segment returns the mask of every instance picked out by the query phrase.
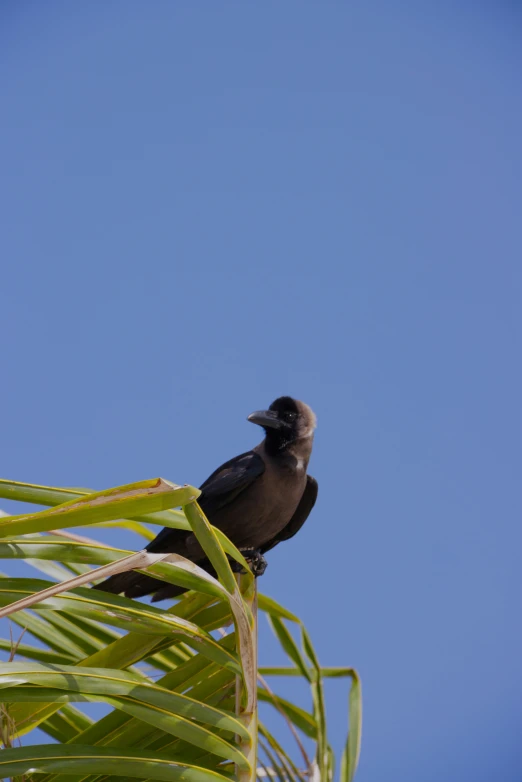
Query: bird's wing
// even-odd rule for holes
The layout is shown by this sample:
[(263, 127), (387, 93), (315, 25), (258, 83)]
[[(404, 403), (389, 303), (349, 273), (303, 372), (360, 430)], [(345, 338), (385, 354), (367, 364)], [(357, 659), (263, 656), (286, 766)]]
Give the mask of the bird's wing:
[[(258, 478), (265, 471), (265, 464), (262, 458), (254, 451), (249, 451), (230, 460), (219, 467), (200, 487), (202, 492), (198, 500), (205, 514), (212, 520), (212, 515), (235, 499), (238, 495)], [(187, 556), (186, 545), (194, 542), (189, 531), (169, 528), (164, 528), (151, 543), (147, 545), (147, 551), (158, 552), (172, 551)], [(191, 541), (187, 541), (190, 535)]]
[(294, 514), (286, 526), (270, 541), (261, 548), (261, 553), (264, 553), (272, 548), (280, 542), (291, 538), (298, 532), (308, 517), (315, 504), (318, 493), (318, 482), (311, 476), (307, 474), (307, 480), (304, 492)]
[(209, 516), (230, 503), (244, 490), (265, 472), (265, 463), (259, 454), (254, 451), (249, 451), (234, 458), (224, 464), (213, 473), (201, 486), (202, 493), (198, 501), (207, 516)]

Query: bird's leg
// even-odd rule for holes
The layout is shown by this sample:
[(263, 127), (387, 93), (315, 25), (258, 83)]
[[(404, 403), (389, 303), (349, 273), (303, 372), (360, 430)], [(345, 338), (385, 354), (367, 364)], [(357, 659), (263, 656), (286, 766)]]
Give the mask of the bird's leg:
[(256, 577), (262, 576), (267, 568), (267, 562), (263, 555), (259, 551), (255, 551), (255, 556), (251, 559), (250, 564), (252, 571)]
[(255, 577), (264, 575), (267, 565), (267, 561), (261, 553), (259, 549), (250, 548), (241, 550), (241, 552), (247, 561), (249, 561), (250, 568)]
[[(258, 549), (250, 548), (240, 549), (240, 551), (248, 562), (253, 575), (257, 577), (263, 575), (267, 566), (267, 561)], [(240, 563), (232, 559), (230, 563), (232, 571), (236, 573), (245, 573), (244, 569)]]

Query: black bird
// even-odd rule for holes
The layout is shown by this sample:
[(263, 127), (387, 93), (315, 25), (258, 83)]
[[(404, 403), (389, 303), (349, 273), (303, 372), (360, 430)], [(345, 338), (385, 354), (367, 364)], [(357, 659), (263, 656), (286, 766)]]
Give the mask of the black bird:
[[(294, 536), (305, 522), (315, 503), (319, 484), (306, 472), (311, 453), (316, 419), (312, 410), (304, 403), (287, 396), (275, 399), (268, 410), (252, 413), (247, 419), (265, 429), (265, 439), (252, 450), (230, 460), (217, 469), (202, 485), (198, 502), (211, 523), (224, 532), (249, 561), (254, 575), (262, 575), (266, 566), (263, 554), (281, 542)], [(153, 593), (153, 602), (181, 594), (185, 589), (133, 571), (115, 575), (98, 585), (97, 589), (134, 598)], [(145, 547), (149, 552), (176, 553), (189, 559), (214, 575), (214, 571), (193, 533), (183, 530), (165, 528)]]

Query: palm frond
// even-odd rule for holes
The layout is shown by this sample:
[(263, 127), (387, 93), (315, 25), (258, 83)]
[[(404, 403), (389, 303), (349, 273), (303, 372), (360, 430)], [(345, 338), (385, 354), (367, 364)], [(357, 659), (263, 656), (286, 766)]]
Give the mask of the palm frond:
[[(94, 492), (0, 480), (0, 497), (47, 506), (47, 510), (0, 518), (0, 556), (8, 567), (24, 559), (44, 577), (30, 578), (11, 575), (0, 577), (0, 613), (25, 633), (23, 638), (0, 638), (0, 650), (6, 661), (0, 664), (1, 777), (54, 782), (65, 774), (69, 782), (98, 782), (118, 778), (199, 782), (278, 780), (285, 782), (328, 782), (333, 779), (333, 756), (328, 741), (323, 685), (324, 677), (350, 677), (349, 728), (341, 765), (341, 782), (353, 780), (359, 758), (361, 729), (361, 686), (355, 669), (321, 667), (309, 635), (299, 619), (273, 599), (257, 593), (256, 583), (239, 551), (205, 517), (197, 502), (199, 490), (156, 479)], [(149, 541), (153, 535), (147, 524), (192, 529), (217, 574), (217, 579), (180, 556), (119, 549), (69, 530), (78, 527), (120, 526)], [(168, 609), (87, 588), (88, 584), (131, 567), (190, 590)], [(257, 669), (258, 613), (264, 613), (291, 665)], [(308, 711), (278, 695), (266, 679), (284, 676), (300, 677), (310, 691), (311, 707)], [(257, 699), (270, 705), (287, 724), (293, 742), (290, 751), (266, 725), (258, 722)], [(25, 737), (38, 726), (54, 743), (22, 747)], [(100, 703), (109, 712), (95, 720), (84, 713), (83, 704)], [(241, 577), (233, 574), (230, 557), (247, 568)], [(304, 748), (312, 740), (313, 754)]]

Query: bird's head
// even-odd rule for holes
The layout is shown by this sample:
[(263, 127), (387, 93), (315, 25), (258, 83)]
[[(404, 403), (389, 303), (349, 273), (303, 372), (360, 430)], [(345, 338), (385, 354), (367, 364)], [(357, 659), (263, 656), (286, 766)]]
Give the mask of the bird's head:
[(275, 400), (266, 411), (257, 411), (248, 416), (249, 421), (259, 425), (265, 430), (267, 445), (274, 451), (280, 451), (301, 440), (312, 440), (316, 424), (316, 416), (308, 405), (289, 396), (283, 396)]

